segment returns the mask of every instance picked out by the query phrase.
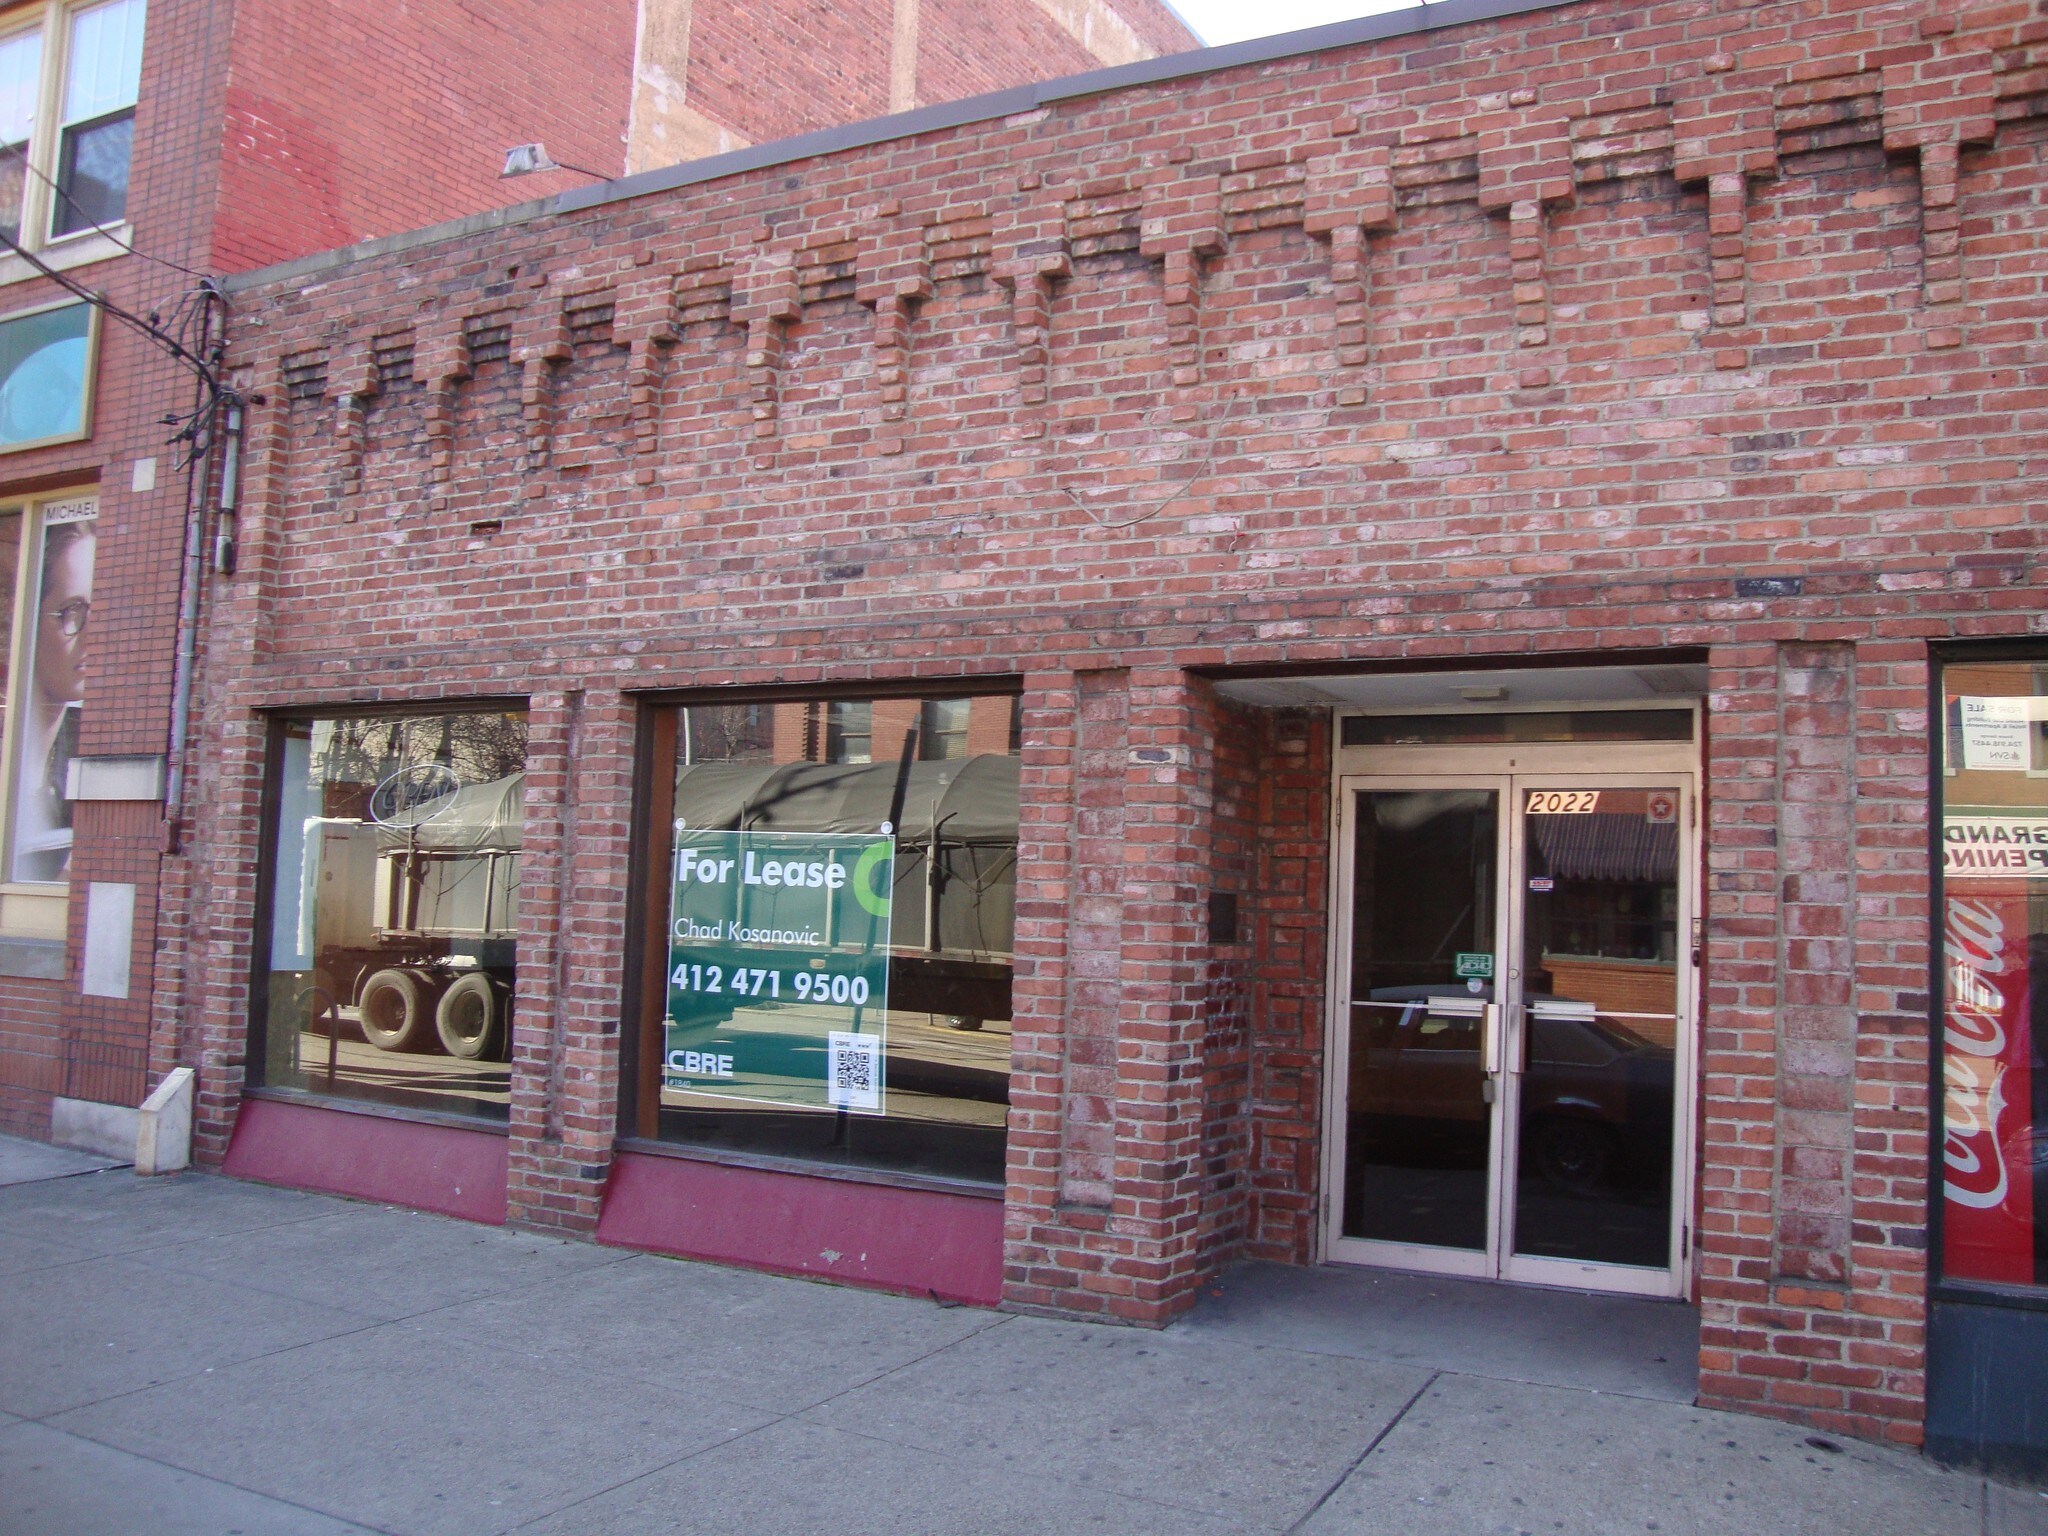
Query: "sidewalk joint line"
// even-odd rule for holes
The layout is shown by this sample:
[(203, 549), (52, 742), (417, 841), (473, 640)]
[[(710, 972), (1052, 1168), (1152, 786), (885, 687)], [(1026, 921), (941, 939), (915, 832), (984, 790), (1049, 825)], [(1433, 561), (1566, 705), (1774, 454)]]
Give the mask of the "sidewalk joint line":
[(36, 1419), (23, 1419), (42, 1429), (197, 1480), (236, 1490), (269, 1502), (305, 1512), (350, 1528), (373, 1533), (377, 1536), (403, 1536), (402, 1532), (390, 1527), (342, 1515), (281, 1495), (268, 1492), (211, 1472), (206, 1472), (104, 1440), (78, 1430)]
[(1379, 1446), (1444, 1374), (1441, 1370), (1433, 1370), (1425, 1381), (1316, 1500), (1286, 1531), (1285, 1536), (1296, 1536)]
[(1345, 1360), (1397, 1368), (1434, 1370), (1440, 1374), (1474, 1380), (1491, 1381), (1604, 1396), (1690, 1408), (1698, 1406), (1695, 1398), (1662, 1397), (1646, 1391), (1544, 1379), (1535, 1376), (1488, 1372), (1448, 1366), (1434, 1366), (1385, 1354), (1363, 1353), (1268, 1340), (1235, 1337), (1219, 1330), (1208, 1333), (1207, 1338), (1259, 1350), (1271, 1350), (1330, 1360)]
[(707, 1444), (685, 1454), (636, 1473), (606, 1487), (537, 1514), (515, 1526), (502, 1528), (509, 1533), (607, 1496), (640, 1481), (678, 1467), (747, 1438), (793, 1422), (802, 1422), (805, 1428), (830, 1430), (834, 1427), (809, 1424), (802, 1416), (851, 1392), (862, 1389), (1013, 1320), (1013, 1315), (997, 1315), (990, 1321), (959, 1338), (948, 1341), (819, 1400), (787, 1412), (782, 1412), (722, 1399), (747, 1411), (772, 1415), (768, 1421)]

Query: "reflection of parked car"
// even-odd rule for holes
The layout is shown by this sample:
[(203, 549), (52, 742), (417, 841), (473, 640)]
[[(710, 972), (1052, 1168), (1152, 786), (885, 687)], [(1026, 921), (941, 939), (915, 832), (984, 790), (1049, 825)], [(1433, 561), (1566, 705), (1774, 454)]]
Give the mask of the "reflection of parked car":
[[(1523, 1163), (1564, 1188), (1586, 1190), (1619, 1186), (1663, 1187), (1668, 1175), (1675, 1055), (1591, 1014), (1590, 1006), (1540, 995), (1527, 998), (1526, 1051), (1520, 1088)], [(1476, 994), (1435, 985), (1377, 989), (1368, 995), (1374, 1003), (1410, 1003), (1406, 1008), (1361, 1008), (1353, 1048), (1351, 1108), (1375, 1122), (1383, 1136), (1401, 1135), (1423, 1153), (1455, 1127), (1465, 1127), (1463, 1152), (1490, 1112), (1482, 1085), (1482, 1019), (1473, 1013), (1449, 1011), (1493, 1000), (1490, 988)]]

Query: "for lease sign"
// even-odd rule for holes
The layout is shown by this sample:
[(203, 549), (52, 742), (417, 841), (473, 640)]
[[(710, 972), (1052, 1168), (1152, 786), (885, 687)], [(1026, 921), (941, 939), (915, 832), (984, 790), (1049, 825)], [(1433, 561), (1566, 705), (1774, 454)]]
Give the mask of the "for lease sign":
[(678, 830), (673, 857), (663, 1087), (691, 1094), (795, 1108), (882, 1114), (885, 1105), (884, 1050), (894, 841), (884, 835)]

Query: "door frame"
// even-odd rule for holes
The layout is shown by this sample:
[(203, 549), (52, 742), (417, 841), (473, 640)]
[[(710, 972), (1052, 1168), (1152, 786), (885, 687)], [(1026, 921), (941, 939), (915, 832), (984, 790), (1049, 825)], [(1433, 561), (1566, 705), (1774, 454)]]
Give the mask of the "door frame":
[[(1503, 775), (1469, 772), (1420, 775), (1392, 772), (1337, 774), (1332, 817), (1332, 903), (1326, 1000), (1321, 1219), (1318, 1225), (1324, 1260), (1488, 1279), (1495, 1278), (1500, 1216), (1490, 1194), (1486, 1245), (1477, 1251), (1346, 1237), (1341, 1232), (1350, 1068), (1350, 1018), (1341, 998), (1348, 994), (1351, 951), (1350, 917), (1355, 862), (1349, 850), (1349, 803), (1358, 790), (1463, 789), (1487, 791), (1504, 797), (1512, 791)], [(1500, 1189), (1504, 1149), (1501, 1106), (1494, 1104), (1487, 1110), (1493, 1123), (1488, 1138), (1486, 1178), (1488, 1191)], [(1508, 845), (1503, 839), (1498, 843), (1495, 874), (1496, 953), (1501, 953), (1505, 906), (1510, 894)], [(1502, 807), (1495, 805), (1497, 826)], [(1498, 1012), (1492, 1027), (1500, 1028)]]
[[(1326, 955), (1320, 1218), (1316, 1225), (1318, 1259), (1567, 1288), (1690, 1298), (1696, 1189), (1703, 817), (1698, 711), (1692, 740), (1679, 742), (1562, 742), (1335, 747), (1330, 806), (1329, 928)], [(1492, 1209), (1487, 1249), (1467, 1251), (1346, 1238), (1341, 1232), (1350, 1035), (1347, 1009), (1351, 939), (1349, 916), (1353, 876), (1348, 823), (1350, 801), (1357, 790), (1376, 788), (1498, 789), (1506, 825), (1497, 870), (1496, 952), (1505, 956), (1521, 925), (1519, 881), (1526, 836), (1520, 796), (1529, 789), (1580, 786), (1616, 788), (1675, 785), (1681, 792), (1673, 1126), (1673, 1176), (1668, 1269), (1661, 1271), (1513, 1254), (1513, 1182), (1503, 1175), (1517, 1149), (1520, 1074), (1502, 1074), (1508, 1089), (1495, 1107), (1487, 1173)], [(1511, 1028), (1501, 986), (1496, 985), (1503, 1032)]]

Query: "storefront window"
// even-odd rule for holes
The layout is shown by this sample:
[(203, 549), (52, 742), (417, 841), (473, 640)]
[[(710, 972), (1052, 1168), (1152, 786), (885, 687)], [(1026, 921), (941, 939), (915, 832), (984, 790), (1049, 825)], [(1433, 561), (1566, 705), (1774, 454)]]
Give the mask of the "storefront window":
[[(666, 875), (658, 905), (662, 975), (643, 1039), (636, 1128), (641, 1137), (751, 1154), (998, 1183), (1002, 1181), (1008, 1097), (1018, 795), (1012, 695), (938, 700), (897, 697), (683, 706), (661, 735), (676, 748), (664, 774)], [(935, 726), (946, 734), (936, 750), (922, 738)]]
[(267, 951), (259, 963), (259, 1023), (250, 1079), (260, 1085), (501, 1120), (508, 1114), (527, 725), (523, 711), (476, 711), (459, 713), (357, 714), (290, 720), (280, 724)]
[(1942, 893), (1942, 1275), (1946, 1280), (2048, 1288), (2048, 660), (1949, 664), (1942, 672), (1941, 772)]
[(68, 877), (72, 847), (72, 806), (66, 795), (69, 767), (76, 755), (96, 551), (96, 501), (78, 498), (44, 505), (39, 523), (31, 593), (33, 624), (26, 635), (25, 680), (15, 738), (15, 814), (11, 878), (17, 882), (61, 882)]

